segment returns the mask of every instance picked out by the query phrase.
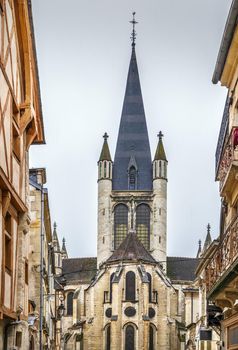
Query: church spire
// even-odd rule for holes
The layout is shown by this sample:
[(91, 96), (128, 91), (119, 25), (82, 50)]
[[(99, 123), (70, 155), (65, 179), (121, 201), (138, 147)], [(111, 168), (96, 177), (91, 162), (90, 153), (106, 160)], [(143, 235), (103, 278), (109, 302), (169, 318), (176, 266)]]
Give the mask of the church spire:
[(139, 76), (135, 48), (135, 40), (136, 36), (135, 27), (136, 23), (135, 18), (135, 13), (133, 13), (133, 20), (130, 22), (133, 24), (132, 37), (132, 50), (128, 74), (125, 94), (122, 111), (118, 137), (114, 161), (113, 172), (113, 190), (129, 190), (129, 182), (130, 168), (128, 171), (128, 166), (131, 158), (135, 159), (138, 169), (136, 176), (136, 190), (152, 190), (152, 172), (151, 155), (147, 128), (144, 108), (142, 95)]

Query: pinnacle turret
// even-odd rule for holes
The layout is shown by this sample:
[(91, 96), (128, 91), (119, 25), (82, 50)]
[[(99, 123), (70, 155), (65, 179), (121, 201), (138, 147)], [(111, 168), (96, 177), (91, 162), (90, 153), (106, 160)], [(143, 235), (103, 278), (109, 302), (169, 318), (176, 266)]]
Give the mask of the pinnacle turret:
[(204, 250), (205, 252), (210, 245), (212, 241), (210, 232), (211, 228), (210, 224), (208, 222), (207, 229), (207, 233), (203, 248), (203, 252)]
[(109, 148), (107, 140), (109, 136), (108, 135), (105, 131), (105, 134), (103, 135), (104, 141), (102, 149), (100, 156), (99, 161), (105, 161), (103, 160), (111, 161), (111, 157)]
[(162, 160), (167, 161), (167, 160), (164, 148), (162, 139), (163, 137), (164, 136), (162, 132), (160, 131), (158, 135), (157, 135), (159, 139), (157, 147), (155, 154), (154, 160)]
[(162, 139), (164, 135), (163, 135), (161, 131), (160, 131), (158, 135), (157, 135), (159, 139), (153, 162), (153, 180), (160, 179), (168, 180), (167, 179), (167, 163), (168, 163), (165, 152)]
[(65, 244), (66, 241), (64, 237), (62, 240), (62, 247), (61, 251), (62, 255), (62, 258), (68, 258), (68, 255), (66, 247), (66, 242)]
[(199, 258), (202, 250), (201, 247), (201, 239), (199, 239), (198, 243), (198, 247), (197, 256), (195, 257)]
[(107, 140), (109, 136), (108, 135), (106, 132), (103, 136), (104, 140), (103, 146), (102, 149), (98, 163), (98, 180), (110, 180), (111, 182), (112, 176), (112, 162), (109, 148)]

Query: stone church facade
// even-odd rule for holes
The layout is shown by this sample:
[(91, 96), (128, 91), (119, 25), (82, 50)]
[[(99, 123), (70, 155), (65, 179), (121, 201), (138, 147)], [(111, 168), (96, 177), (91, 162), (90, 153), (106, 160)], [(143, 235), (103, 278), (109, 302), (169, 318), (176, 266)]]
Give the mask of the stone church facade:
[(62, 265), (58, 270), (63, 272), (58, 276), (59, 285), (65, 284), (61, 291), (65, 299), (65, 313), (60, 325), (63, 334), (58, 349), (64, 343), (64, 349), (107, 350), (161, 349), (166, 350), (185, 349), (185, 317), (183, 289), (189, 286), (194, 279), (194, 273), (197, 263), (197, 259), (167, 257), (166, 249), (167, 243), (167, 169), (168, 163), (162, 140), (163, 136), (161, 131), (158, 136), (158, 143), (153, 162), (152, 160), (138, 70), (133, 30), (132, 50), (115, 156), (112, 161), (106, 134), (98, 163), (98, 213), (97, 258), (62, 259)]

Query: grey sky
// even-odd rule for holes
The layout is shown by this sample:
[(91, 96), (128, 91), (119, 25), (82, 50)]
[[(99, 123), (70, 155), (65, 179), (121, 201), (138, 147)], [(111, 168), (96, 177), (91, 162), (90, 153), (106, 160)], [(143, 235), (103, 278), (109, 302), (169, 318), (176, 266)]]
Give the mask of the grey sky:
[(110, 136), (109, 144), (112, 155), (114, 155), (131, 51), (130, 40), (131, 24), (131, 12), (135, 9), (138, 22), (136, 51), (151, 147), (153, 157), (155, 150), (158, 130), (162, 130), (165, 136), (164, 143), (169, 162), (168, 203), (168, 255), (191, 256), (196, 254), (199, 238), (205, 239), (207, 222), (211, 222), (213, 239), (218, 235), (220, 202), (217, 185), (214, 181), (214, 156), (221, 118), (225, 101), (226, 89), (212, 84), (211, 79), (221, 39), (231, 0), (152, 0), (148, 1), (76, 0), (33, 0), (34, 20), (45, 130), (47, 145), (31, 147), (31, 166), (46, 166), (52, 221), (57, 221), (59, 237), (65, 236), (69, 256), (92, 256), (96, 254), (97, 216), (97, 162), (103, 141), (102, 136), (106, 130)]

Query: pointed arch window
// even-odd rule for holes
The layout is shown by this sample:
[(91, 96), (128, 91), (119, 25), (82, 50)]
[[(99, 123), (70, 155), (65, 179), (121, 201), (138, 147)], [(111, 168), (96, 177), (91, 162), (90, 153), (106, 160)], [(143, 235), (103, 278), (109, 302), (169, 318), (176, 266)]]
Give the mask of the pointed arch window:
[(126, 275), (126, 292), (125, 297), (127, 301), (135, 301), (136, 297), (136, 282), (135, 273), (132, 271), (128, 271)]
[(162, 175), (162, 163), (163, 162), (159, 161), (159, 177), (163, 176)]
[(102, 176), (102, 162), (100, 162), (99, 165), (99, 178), (103, 177)]
[(126, 328), (125, 333), (125, 350), (135, 350), (135, 330), (133, 326), (132, 325), (128, 325)]
[(106, 179), (107, 175), (107, 163), (108, 162), (104, 161), (104, 176)]
[(115, 273), (112, 273), (110, 277), (110, 303), (112, 303), (112, 290), (113, 284), (112, 284)]
[(105, 341), (106, 347), (105, 345), (105, 350), (110, 350), (111, 348), (111, 328), (110, 324), (106, 327), (105, 334)]
[(137, 172), (135, 166), (131, 166), (129, 170), (129, 190), (136, 190), (137, 186)]
[(69, 292), (67, 295), (67, 316), (72, 316), (73, 314), (73, 298), (74, 292)]
[(149, 286), (148, 290), (149, 294), (149, 301), (151, 304), (152, 300), (152, 278), (150, 273), (147, 273), (147, 275), (149, 283), (148, 288)]
[(124, 239), (126, 237), (128, 229), (128, 209), (126, 205), (122, 204), (118, 204), (115, 208), (114, 215), (114, 248), (117, 249)]
[(136, 232), (139, 239), (146, 249), (149, 249), (150, 237), (150, 209), (148, 205), (146, 204), (141, 204), (137, 207), (136, 212)]

